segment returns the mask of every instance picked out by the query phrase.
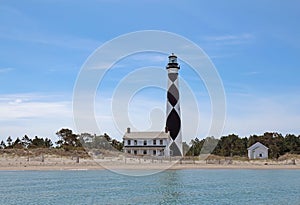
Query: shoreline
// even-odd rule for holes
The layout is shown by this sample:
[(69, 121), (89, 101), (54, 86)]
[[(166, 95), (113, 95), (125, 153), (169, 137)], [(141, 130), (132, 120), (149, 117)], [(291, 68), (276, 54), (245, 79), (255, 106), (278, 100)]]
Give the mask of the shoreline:
[(103, 161), (87, 160), (83, 159), (78, 163), (74, 162), (74, 160), (67, 159), (63, 160), (55, 158), (53, 161), (43, 162), (25, 162), (25, 164), (23, 160), (14, 159), (14, 158), (8, 160), (6, 159), (4, 160), (0, 158), (0, 171), (42, 171), (75, 170), (79, 171), (82, 170), (109, 170), (113, 171), (124, 170), (138, 171), (157, 170), (161, 171), (164, 170), (171, 170), (200, 169), (207, 170), (211, 169), (220, 170), (300, 170), (300, 163), (296, 163), (296, 165), (288, 164), (270, 163), (261, 162), (257, 161), (254, 163), (234, 161), (233, 164), (206, 164), (204, 160), (196, 163), (182, 163), (174, 162), (140, 163), (127, 163), (116, 161)]
[(248, 167), (244, 167), (222, 166), (183, 166), (185, 167), (180, 166), (180, 167), (176, 166), (165, 169), (162, 169), (158, 167), (146, 167), (140, 168), (134, 167), (117, 167), (105, 168), (100, 166), (88, 167), (81, 167), (71, 166), (63, 167), (43, 166), (31, 166), (27, 167), (2, 167), (0, 168), (0, 172), (3, 171), (79, 171), (106, 170), (115, 172), (116, 171), (120, 171), (124, 170), (129, 171), (156, 171), (161, 172), (159, 171), (174, 170), (192, 170), (196, 169), (201, 170), (300, 170), (300, 167), (291, 166), (281, 167), (283, 166), (277, 167), (279, 166), (270, 167), (272, 166), (264, 167), (258, 166)]

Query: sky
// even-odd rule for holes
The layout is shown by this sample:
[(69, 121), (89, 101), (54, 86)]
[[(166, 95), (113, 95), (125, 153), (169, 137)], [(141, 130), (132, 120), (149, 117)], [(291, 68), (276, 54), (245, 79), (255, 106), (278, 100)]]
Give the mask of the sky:
[[(60, 0), (29, 1), (0, 0), (0, 140), (5, 140), (9, 136), (15, 137), (30, 136), (50, 137), (53, 141), (57, 140), (56, 132), (62, 128), (69, 128), (78, 133), (73, 117), (73, 103), (74, 87), (84, 64), (97, 48), (120, 35), (143, 30), (154, 30), (170, 32), (182, 36), (198, 45), (210, 59), (222, 80), (226, 97), (226, 118), (222, 135), (234, 133), (242, 137), (267, 132), (275, 132), (300, 134), (300, 83), (299, 79), (300, 69), (300, 52), (299, 1), (294, 0), (284, 1), (280, 0), (212, 1), (148, 1), (94, 0), (82, 1)], [(122, 87), (123, 91), (129, 84), (117, 86), (124, 82), (140, 81), (142, 85), (149, 81), (156, 82), (160, 85), (166, 85), (165, 67), (168, 61), (167, 54), (149, 52), (145, 52), (125, 57), (110, 68), (99, 86), (95, 95), (95, 117), (99, 126), (99, 131), (85, 130), (98, 134), (107, 133), (113, 137), (121, 140), (124, 129), (119, 129), (115, 126), (118, 121), (118, 116), (113, 119), (112, 107), (116, 107), (114, 112), (128, 106), (128, 115), (136, 130), (154, 130), (163, 129), (165, 116), (166, 93), (163, 87), (147, 86), (136, 91), (126, 103), (114, 96)], [(188, 140), (195, 137), (203, 138), (207, 135), (211, 121), (212, 112), (209, 94), (201, 78), (196, 78), (191, 67), (179, 58), (180, 65), (181, 111), (183, 123), (184, 139)], [(139, 74), (139, 69), (153, 66), (157, 72), (150, 73), (145, 69)]]

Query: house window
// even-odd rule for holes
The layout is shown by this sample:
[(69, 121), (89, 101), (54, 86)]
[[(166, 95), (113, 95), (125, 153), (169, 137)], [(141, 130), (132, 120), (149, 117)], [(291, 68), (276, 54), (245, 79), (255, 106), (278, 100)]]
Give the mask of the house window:
[(130, 145), (131, 145), (131, 140), (127, 140), (127, 144)]
[(128, 150), (127, 153), (130, 154), (131, 154), (131, 150)]
[(137, 155), (137, 150), (134, 150), (134, 155)]
[(156, 140), (153, 140), (153, 145), (156, 145)]
[(144, 145), (147, 145), (147, 140), (144, 140)]
[(262, 153), (260, 153), (259, 156), (261, 159), (263, 157)]
[(134, 140), (134, 145), (137, 145), (137, 140)]
[(147, 154), (147, 150), (144, 150), (143, 153), (145, 156)]
[(156, 155), (156, 150), (153, 150), (153, 155)]
[(160, 145), (163, 145), (163, 140), (160, 140)]

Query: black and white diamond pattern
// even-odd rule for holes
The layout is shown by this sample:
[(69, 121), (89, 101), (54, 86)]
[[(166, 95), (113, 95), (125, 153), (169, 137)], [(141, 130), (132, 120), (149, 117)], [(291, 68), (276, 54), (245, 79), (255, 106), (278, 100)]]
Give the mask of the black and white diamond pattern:
[(173, 156), (182, 156), (182, 143), (181, 126), (180, 111), (178, 81), (178, 72), (179, 68), (177, 69), (171, 68), (173, 69), (168, 69), (168, 87), (167, 100), (168, 98), (167, 107), (167, 114), (166, 127), (167, 125), (169, 132), (170, 130), (170, 135), (173, 141), (170, 146), (170, 150), (172, 151)]

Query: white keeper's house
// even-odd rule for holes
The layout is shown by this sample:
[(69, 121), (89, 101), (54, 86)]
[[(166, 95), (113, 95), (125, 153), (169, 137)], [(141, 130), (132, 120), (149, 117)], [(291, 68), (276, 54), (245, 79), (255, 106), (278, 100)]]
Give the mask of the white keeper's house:
[(130, 128), (127, 128), (127, 132), (125, 134), (123, 138), (124, 146), (124, 152), (128, 154), (143, 156), (166, 156), (164, 157), (170, 156), (170, 144), (171, 140), (169, 131), (166, 128), (165, 132), (131, 132)]

